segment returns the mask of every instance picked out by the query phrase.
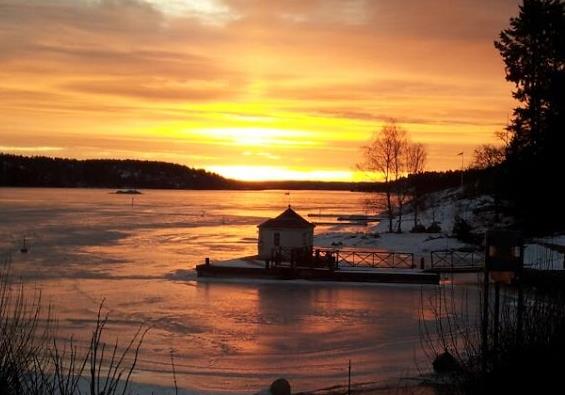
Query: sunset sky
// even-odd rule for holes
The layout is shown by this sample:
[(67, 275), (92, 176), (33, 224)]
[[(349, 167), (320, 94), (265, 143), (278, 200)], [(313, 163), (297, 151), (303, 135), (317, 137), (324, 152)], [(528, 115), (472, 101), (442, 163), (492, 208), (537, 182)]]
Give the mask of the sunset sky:
[(492, 42), (517, 12), (518, 0), (144, 0), (0, 0), (0, 152), (80, 158), (129, 158), (170, 161), (216, 171), (228, 177), (244, 179), (285, 179), (356, 180), (362, 177), (354, 171), (362, 146), (387, 119), (394, 118), (428, 149), (430, 171), (461, 167), (461, 150), (469, 161), (475, 145), (495, 141), (494, 132), (503, 128), (514, 104), (511, 97), (512, 85), (505, 81), (503, 64)]

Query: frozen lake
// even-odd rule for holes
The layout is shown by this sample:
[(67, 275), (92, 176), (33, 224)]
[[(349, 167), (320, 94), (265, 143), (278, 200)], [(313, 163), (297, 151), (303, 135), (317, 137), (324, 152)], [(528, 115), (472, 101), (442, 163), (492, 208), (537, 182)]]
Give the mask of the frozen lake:
[[(348, 359), (352, 360), (354, 382), (383, 381), (418, 373), (417, 364), (426, 369), (430, 363), (422, 355), (419, 336), (420, 301), (436, 291), (434, 286), (355, 285), (296, 282), (241, 282), (197, 281), (190, 269), (208, 257), (214, 260), (254, 254), (256, 250), (257, 224), (287, 207), (289, 197), (282, 191), (247, 192), (205, 191), (144, 191), (143, 195), (117, 195), (108, 190), (92, 189), (20, 189), (0, 188), (0, 253), (12, 252), (12, 271), (31, 287), (40, 287), (45, 303), (52, 303), (59, 322), (58, 335), (64, 338), (73, 334), (81, 340), (89, 337), (100, 301), (105, 298), (112, 320), (106, 339), (112, 341), (117, 335), (124, 344), (141, 323), (152, 327), (144, 343), (135, 380), (168, 387), (173, 385), (169, 353), (174, 350), (178, 384), (185, 391), (200, 393), (253, 393), (280, 376), (288, 378), (296, 390), (308, 390), (346, 384)], [(303, 191), (291, 193), (292, 205), (301, 213), (363, 213), (366, 196), (362, 193)], [(28, 255), (16, 253), (25, 235), (30, 248)], [(424, 310), (424, 317), (432, 318), (431, 312)]]

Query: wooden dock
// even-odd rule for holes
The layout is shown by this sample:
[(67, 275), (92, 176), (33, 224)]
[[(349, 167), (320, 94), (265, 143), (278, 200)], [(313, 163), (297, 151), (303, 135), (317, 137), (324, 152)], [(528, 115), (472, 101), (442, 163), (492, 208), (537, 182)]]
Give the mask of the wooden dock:
[(261, 279), (282, 280), (299, 280), (345, 282), (409, 284), (439, 284), (440, 275), (436, 273), (427, 273), (420, 270), (392, 269), (383, 269), (369, 268), (361, 270), (350, 270), (343, 268), (332, 270), (325, 268), (278, 266), (268, 268), (259, 266), (255, 267), (247, 266), (228, 265), (220, 263), (211, 264), (203, 264), (196, 266), (197, 276), (201, 278)]

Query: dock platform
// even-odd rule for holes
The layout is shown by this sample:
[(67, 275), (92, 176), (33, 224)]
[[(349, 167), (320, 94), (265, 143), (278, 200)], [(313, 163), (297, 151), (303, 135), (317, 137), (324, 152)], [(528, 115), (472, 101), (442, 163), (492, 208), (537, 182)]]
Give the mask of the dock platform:
[(439, 284), (440, 278), (439, 273), (427, 273), (418, 269), (400, 269), (360, 267), (346, 267), (342, 266), (336, 270), (331, 270), (327, 268), (277, 266), (266, 268), (264, 262), (250, 258), (242, 258), (242, 259), (197, 265), (196, 269), (198, 278), (221, 278), (244, 279), (299, 280), (344, 282), (410, 284)]

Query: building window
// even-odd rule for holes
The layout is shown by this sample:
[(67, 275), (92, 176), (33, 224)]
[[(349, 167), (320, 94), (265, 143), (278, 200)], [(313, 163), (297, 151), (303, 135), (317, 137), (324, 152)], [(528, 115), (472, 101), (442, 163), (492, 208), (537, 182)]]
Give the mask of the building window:
[(276, 247), (280, 246), (280, 233), (274, 233), (274, 244)]

